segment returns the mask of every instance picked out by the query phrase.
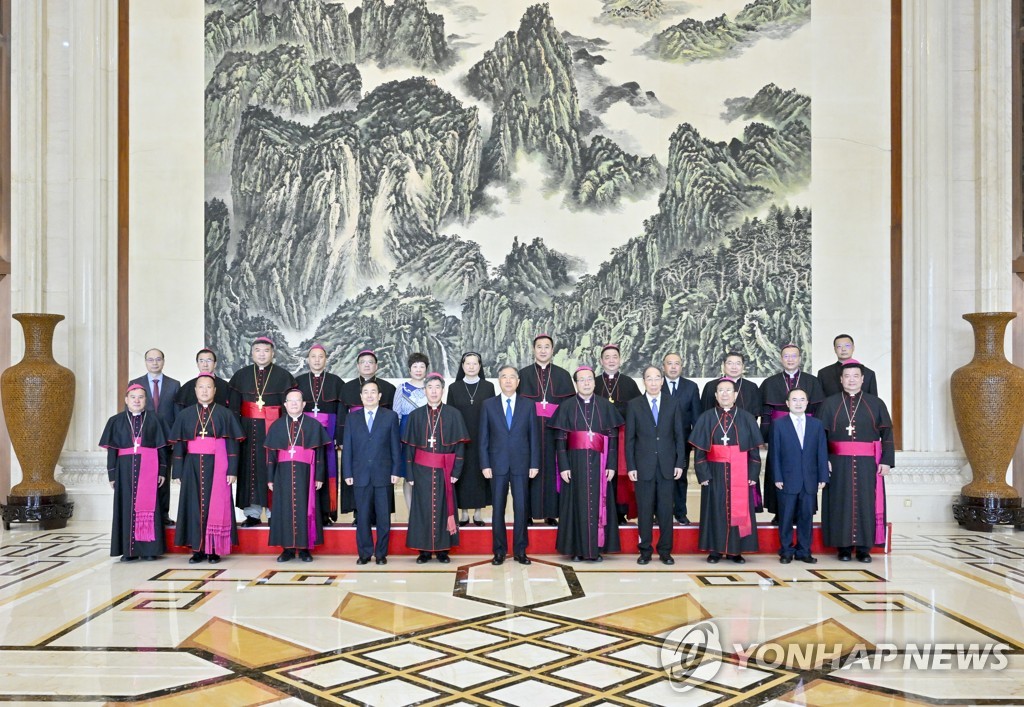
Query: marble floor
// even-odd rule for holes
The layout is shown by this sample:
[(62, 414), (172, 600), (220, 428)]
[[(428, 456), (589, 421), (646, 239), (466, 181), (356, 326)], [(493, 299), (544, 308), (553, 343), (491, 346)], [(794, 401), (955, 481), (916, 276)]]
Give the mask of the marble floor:
[(273, 556), (231, 556), (219, 565), (188, 565), (186, 555), (170, 555), (154, 562), (119, 563), (108, 556), (108, 533), (99, 523), (73, 522), (66, 530), (46, 532), (19, 526), (0, 535), (0, 701), (102, 704), (111, 702), (216, 705), (282, 704), (457, 705), (720, 705), (1024, 704), (1024, 533), (969, 534), (952, 525), (895, 525), (891, 553), (864, 565), (821, 556), (819, 564), (779, 564), (776, 557), (749, 555), (747, 564), (707, 564), (702, 556), (677, 556), (675, 566), (637, 565), (633, 556), (610, 556), (602, 563), (573, 563), (556, 556), (538, 556), (528, 568), (510, 561), (496, 568), (483, 556), (454, 556), (451, 565), (416, 564), (411, 556), (393, 556), (387, 565), (356, 567), (355, 557), (317, 556), (312, 564), (277, 564)]

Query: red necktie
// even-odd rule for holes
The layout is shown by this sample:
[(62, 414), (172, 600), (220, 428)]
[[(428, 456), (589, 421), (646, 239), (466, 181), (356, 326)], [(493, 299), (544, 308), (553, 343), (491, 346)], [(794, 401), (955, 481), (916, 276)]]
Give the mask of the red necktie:
[(160, 398), (160, 390), (159, 386), (160, 384), (159, 379), (153, 379), (153, 404), (154, 410), (158, 410), (159, 406)]

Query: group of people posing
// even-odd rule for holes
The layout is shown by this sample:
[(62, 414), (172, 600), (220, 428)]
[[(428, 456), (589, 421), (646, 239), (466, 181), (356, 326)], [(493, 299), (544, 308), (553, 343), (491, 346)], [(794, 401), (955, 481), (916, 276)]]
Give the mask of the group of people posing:
[[(682, 358), (673, 352), (643, 370), (642, 387), (620, 372), (620, 350), (612, 343), (601, 349), (599, 370), (580, 365), (572, 374), (553, 363), (554, 338), (542, 333), (533, 339), (533, 363), (522, 369), (506, 365), (497, 370), (498, 392), (484, 376), (482, 355), (467, 351), (445, 401), (446, 381), (420, 352), (408, 357), (409, 379), (397, 388), (377, 375), (377, 355), (368, 349), (357, 354), (358, 377), (347, 382), (327, 371), (327, 349), (316, 343), (307, 354), (308, 369), (296, 376), (273, 364), (274, 343), (262, 336), (251, 343), (252, 362), (225, 381), (215, 375), (216, 354), (208, 348), (197, 352), (198, 377), (182, 385), (163, 374), (164, 353), (154, 348), (146, 353), (147, 374), (129, 383), (123, 412), (109, 418), (99, 444), (108, 449), (108, 476), (115, 493), (111, 553), (125, 561), (155, 559), (165, 551), (163, 527), (176, 524), (174, 544), (192, 549), (191, 563), (216, 563), (238, 543), (234, 506), (245, 514), (244, 528), (269, 523), (269, 544), (283, 548), (277, 561), (312, 560), (312, 550), (323, 541), (323, 529), (343, 513), (354, 512), (359, 564), (387, 564), (395, 485), (402, 484), (409, 513), (406, 545), (419, 552), (415, 562), (447, 562), (465, 524), (485, 525), (480, 510), (492, 507), (493, 564), (502, 565), (508, 554), (505, 504), (511, 491), (513, 514), (512, 555), (526, 565), (530, 522), (557, 526), (557, 551), (578, 561), (602, 561), (603, 553), (620, 551), (619, 527), (630, 518), (638, 520), (638, 564), (649, 564), (656, 550), (661, 563), (673, 565), (673, 521), (687, 525), (687, 475), (691, 450), (701, 494), (698, 546), (710, 562), (746, 562), (743, 553), (759, 550), (756, 513), (767, 509), (778, 527), (781, 562), (817, 562), (811, 551), (811, 523), (821, 495), (823, 540), (844, 560), (871, 561), (870, 549), (886, 541), (884, 478), (894, 463), (892, 424), (871, 370), (853, 358), (854, 340), (844, 333), (833, 340), (838, 361), (812, 375), (801, 370), (801, 348), (789, 343), (781, 348), (781, 371), (759, 385), (743, 377), (744, 355), (732, 351), (723, 358), (723, 377), (709, 381), (702, 390), (682, 376)], [(176, 521), (169, 516), (169, 479), (181, 484)], [(762, 451), (768, 454), (762, 480)]]

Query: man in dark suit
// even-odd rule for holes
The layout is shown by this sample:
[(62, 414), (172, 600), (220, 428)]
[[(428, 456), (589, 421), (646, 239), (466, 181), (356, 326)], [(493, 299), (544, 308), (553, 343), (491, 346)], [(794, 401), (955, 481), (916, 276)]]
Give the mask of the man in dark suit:
[[(362, 407), (348, 413), (343, 431), (343, 476), (346, 484), (353, 487), (356, 502), (358, 565), (366, 565), (373, 554), (377, 565), (386, 564), (390, 529), (390, 511), (389, 507), (391, 488), (401, 476), (404, 459), (401, 446), (398, 415), (391, 410), (380, 406), (381, 394), (378, 382), (372, 378), (361, 383), (360, 396)], [(376, 518), (377, 540), (374, 547), (371, 523)]]
[(478, 446), (482, 472), (485, 478), (491, 479), (492, 505), (493, 565), (503, 564), (507, 551), (507, 534), (505, 520), (505, 507), (509, 488), (512, 492), (514, 521), (513, 534), (513, 548), (515, 561), (525, 565), (532, 564), (527, 556), (529, 511), (529, 480), (538, 476), (540, 464), (540, 429), (533, 401), (519, 398), (516, 393), (519, 383), (519, 372), (512, 366), (503, 366), (498, 373), (500, 394), (486, 400), (482, 407)]
[[(853, 356), (855, 348), (853, 337), (848, 334), (839, 334), (834, 339), (834, 350), (837, 356), (837, 361), (820, 369), (817, 374), (823, 390), (826, 397), (841, 393), (843, 389), (841, 378), (843, 366), (849, 363), (859, 363)], [(868, 393), (877, 396), (877, 385), (875, 373), (861, 363), (864, 374), (863, 390)]]
[(643, 374), (645, 395), (631, 400), (627, 408), (625, 437), (627, 466), (629, 479), (634, 482), (637, 501), (639, 537), (638, 549), (640, 554), (637, 563), (646, 566), (652, 557), (653, 521), (656, 512), (659, 526), (658, 554), (663, 564), (672, 565), (673, 527), (671, 518), (675, 481), (682, 477), (688, 464), (686, 441), (683, 424), (685, 414), (677, 402), (663, 391), (663, 375), (657, 366), (647, 366)]
[[(778, 490), (777, 499), (779, 512), (780, 562), (787, 565), (794, 558), (812, 564), (818, 561), (811, 555), (812, 520), (816, 507), (817, 495), (829, 479), (828, 453), (825, 428), (819, 420), (806, 414), (808, 395), (802, 388), (794, 388), (788, 392), (787, 403), (790, 414), (773, 421), (768, 449), (769, 463), (775, 471), (775, 485)], [(797, 528), (795, 546), (792, 541), (794, 520)]]
[[(664, 357), (662, 370), (664, 377), (662, 392), (675, 401), (681, 412), (685, 446), (695, 422), (702, 412), (699, 389), (696, 383), (682, 377), (682, 359), (678, 353), (669, 353)], [(691, 523), (687, 516), (687, 478), (686, 465), (683, 465), (684, 473), (675, 481), (674, 489), (673, 514), (677, 522), (686, 525)], [(687, 446), (687, 458), (690, 453)]]
[[(146, 389), (146, 410), (155, 413), (159, 419), (166, 423), (168, 429), (172, 429), (178, 410), (175, 401), (180, 389), (180, 382), (163, 374), (165, 356), (161, 350), (153, 348), (145, 352), (146, 374), (130, 381), (130, 385), (139, 385)], [(169, 514), (170, 500), (170, 484), (163, 484), (158, 490), (159, 504), (165, 526), (173, 526), (176, 524)]]

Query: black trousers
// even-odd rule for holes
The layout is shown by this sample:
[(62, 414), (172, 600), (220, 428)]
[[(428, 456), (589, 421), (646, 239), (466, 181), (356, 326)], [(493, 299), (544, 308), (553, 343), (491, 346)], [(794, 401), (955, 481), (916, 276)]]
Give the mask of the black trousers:
[[(356, 505), (356, 521), (357, 525), (356, 536), (358, 556), (362, 558), (373, 556), (378, 558), (387, 557), (391, 522), (391, 516), (389, 508), (390, 492), (389, 486), (374, 486), (368, 485), (363, 487), (353, 487)], [(373, 540), (372, 529), (374, 519), (376, 520), (377, 538), (375, 547)]]
[(638, 549), (641, 556), (649, 558), (652, 554), (652, 540), (654, 515), (657, 515), (659, 534), (657, 549), (659, 556), (670, 555), (673, 547), (673, 504), (675, 496), (676, 480), (670, 478), (666, 479), (660, 473), (655, 473), (655, 477), (648, 481), (638, 480), (635, 484), (635, 493), (637, 501), (639, 537)]
[(525, 555), (528, 545), (529, 503), (529, 477), (525, 474), (521, 475), (504, 474), (495, 476), (491, 479), (492, 499), (492, 535), (493, 555), (507, 555), (507, 528), (505, 518), (506, 501), (510, 489), (512, 494), (514, 522), (513, 527), (513, 543), (514, 555)]
[(688, 470), (684, 469), (683, 473), (679, 479), (673, 481), (674, 487), (674, 493), (673, 514), (678, 518), (682, 518), (687, 516), (687, 476)]
[[(778, 491), (776, 497), (779, 519), (780, 557), (795, 557), (800, 559), (811, 556), (812, 530), (812, 520), (816, 508), (817, 494), (804, 491), (795, 494)], [(796, 524), (796, 541), (793, 543), (793, 528)]]

